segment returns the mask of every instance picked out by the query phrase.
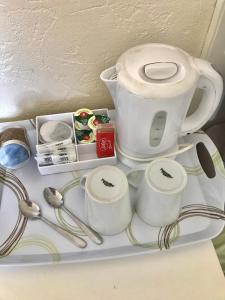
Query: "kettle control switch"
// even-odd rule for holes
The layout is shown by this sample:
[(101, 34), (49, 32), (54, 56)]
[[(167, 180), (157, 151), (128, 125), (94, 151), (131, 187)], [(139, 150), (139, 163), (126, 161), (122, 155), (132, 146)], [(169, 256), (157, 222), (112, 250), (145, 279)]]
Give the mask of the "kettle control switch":
[(159, 145), (161, 141), (165, 130), (165, 126), (166, 122), (167, 114), (165, 111), (159, 111), (161, 112), (157, 112), (154, 117), (152, 123), (150, 130), (150, 146), (155, 147)]
[(170, 62), (156, 62), (154, 63), (150, 63), (145, 65), (144, 68), (144, 73), (147, 78), (153, 80), (165, 80), (169, 79), (173, 77), (177, 74), (178, 70), (178, 66), (176, 63)]

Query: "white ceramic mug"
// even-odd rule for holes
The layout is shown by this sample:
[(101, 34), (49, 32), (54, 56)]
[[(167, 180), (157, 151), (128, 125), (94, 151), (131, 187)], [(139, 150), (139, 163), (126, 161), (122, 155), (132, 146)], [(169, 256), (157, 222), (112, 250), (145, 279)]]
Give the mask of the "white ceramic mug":
[(144, 221), (150, 225), (159, 227), (161, 226), (165, 226), (176, 221), (179, 215), (182, 203), (182, 198), (183, 192), (187, 184), (187, 175), (185, 170), (181, 164), (173, 160), (165, 158), (161, 158), (153, 161), (146, 166), (140, 165), (130, 171), (127, 175), (128, 180), (131, 185), (138, 189), (137, 194), (136, 211), (138, 216)]
[(113, 235), (121, 232), (127, 227), (131, 220), (132, 216), (132, 211), (131, 207), (128, 182), (125, 174), (119, 169), (113, 166), (105, 165), (96, 168), (89, 173), (81, 178), (80, 185), (85, 191), (85, 212), (89, 225), (102, 235)]

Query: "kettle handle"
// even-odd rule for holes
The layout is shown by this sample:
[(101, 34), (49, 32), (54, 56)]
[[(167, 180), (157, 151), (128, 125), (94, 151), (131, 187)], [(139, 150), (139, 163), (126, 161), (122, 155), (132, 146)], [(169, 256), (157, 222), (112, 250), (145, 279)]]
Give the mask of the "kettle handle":
[(199, 81), (198, 79), (197, 87), (203, 90), (204, 92), (199, 106), (194, 113), (193, 113), (185, 119), (181, 129), (181, 135), (185, 135), (185, 134), (194, 132), (201, 128), (211, 117), (216, 110), (220, 102), (222, 96), (223, 88), (223, 82), (222, 78), (214, 69), (209, 62), (201, 59), (194, 58), (194, 63), (198, 70), (200, 74)]

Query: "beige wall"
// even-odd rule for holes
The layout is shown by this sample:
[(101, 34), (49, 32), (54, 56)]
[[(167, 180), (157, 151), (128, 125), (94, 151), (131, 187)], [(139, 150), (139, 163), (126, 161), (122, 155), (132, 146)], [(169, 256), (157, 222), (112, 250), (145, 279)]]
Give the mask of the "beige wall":
[(169, 43), (181, 47), (193, 55), (200, 56), (201, 51), (213, 12), (216, 0), (98, 0), (0, 0), (0, 47), (1, 51), (0, 70), (0, 119), (4, 120), (8, 118), (24, 118), (38, 114), (69, 111), (73, 111), (79, 107), (112, 107), (112, 102), (110, 97), (99, 78), (100, 72), (105, 68), (114, 64), (118, 56), (129, 47), (142, 43), (151, 42), (158, 42)]

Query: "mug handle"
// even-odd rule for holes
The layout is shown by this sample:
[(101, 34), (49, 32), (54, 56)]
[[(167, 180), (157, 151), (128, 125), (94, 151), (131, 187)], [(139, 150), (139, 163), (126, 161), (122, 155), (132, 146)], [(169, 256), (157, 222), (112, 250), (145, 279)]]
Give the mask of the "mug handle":
[(132, 187), (137, 188), (138, 188), (140, 182), (141, 176), (140, 176), (142, 172), (144, 172), (146, 167), (148, 164), (147, 162), (146, 164), (142, 164), (138, 165), (128, 172), (126, 175), (128, 182)]
[(87, 177), (89, 175), (86, 174), (82, 176), (80, 180), (80, 187), (84, 190), (85, 190), (85, 186)]

